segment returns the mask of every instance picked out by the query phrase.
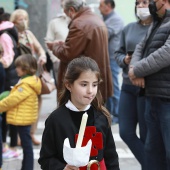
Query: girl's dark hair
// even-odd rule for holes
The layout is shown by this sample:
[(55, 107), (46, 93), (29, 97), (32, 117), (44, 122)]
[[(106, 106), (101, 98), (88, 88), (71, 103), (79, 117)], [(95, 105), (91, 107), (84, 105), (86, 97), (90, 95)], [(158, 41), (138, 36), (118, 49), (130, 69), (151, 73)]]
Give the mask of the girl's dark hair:
[(3, 21), (9, 21), (10, 17), (10, 14), (5, 12), (4, 9), (5, 8), (0, 7), (0, 23)]
[(105, 4), (110, 4), (113, 9), (115, 8), (115, 1), (113, 0), (105, 0), (105, 2), (104, 0)]
[(20, 56), (15, 60), (15, 66), (17, 67), (21, 67), (22, 70), (26, 72), (26, 73), (30, 75), (34, 75), (36, 73), (37, 69), (37, 60), (30, 54), (24, 54)]
[(4, 14), (5, 12), (3, 7), (0, 7), (0, 15)]
[[(89, 70), (90, 70), (95, 73), (98, 79), (98, 81), (99, 85), (102, 81), (100, 71), (98, 66), (96, 62), (92, 59), (88, 57), (82, 56), (81, 57), (73, 59), (68, 65), (64, 78), (63, 85), (64, 83), (63, 88), (61, 92), (58, 96), (58, 105), (60, 106), (66, 103), (70, 98), (70, 92), (65, 86), (66, 83), (73, 84), (75, 80), (76, 80), (80, 77), (81, 73), (85, 72)], [(107, 110), (103, 105), (103, 100), (98, 86), (98, 90), (96, 96), (92, 102), (93, 103), (91, 103), (94, 108), (104, 113), (104, 114), (107, 118), (110, 125), (111, 123), (111, 119), (110, 114)]]

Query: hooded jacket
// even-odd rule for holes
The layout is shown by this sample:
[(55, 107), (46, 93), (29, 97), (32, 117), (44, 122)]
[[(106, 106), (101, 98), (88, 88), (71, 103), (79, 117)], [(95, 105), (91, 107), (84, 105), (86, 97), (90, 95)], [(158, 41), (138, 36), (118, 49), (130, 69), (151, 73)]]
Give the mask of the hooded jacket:
[(26, 125), (30, 125), (36, 121), (38, 114), (38, 96), (36, 95), (39, 95), (41, 91), (41, 83), (39, 78), (35, 76), (30, 76), (20, 80), (19, 83), (14, 86), (10, 93), (10, 95), (1, 101), (0, 102), (0, 112), (8, 111), (7, 112), (7, 122), (8, 124), (24, 126)]
[(4, 67), (7, 68), (10, 66), (14, 58), (15, 54), (13, 49), (14, 47), (13, 42), (10, 36), (5, 32), (4, 31), (4, 30), (11, 29), (15, 26), (14, 25), (12, 22), (7, 21), (3, 21), (0, 25), (0, 32), (3, 31), (3, 32), (0, 36), (0, 42), (3, 48), (4, 52), (4, 54), (2, 58), (2, 62)]
[(14, 63), (15, 59), (19, 56), (18, 45), (18, 34), (16, 28), (15, 28), (13, 23), (8, 21), (3, 21), (0, 25), (0, 43), (1, 43), (4, 50), (4, 54), (2, 57), (1, 61), (5, 70), (6, 77), (5, 78), (5, 90), (11, 90), (10, 86), (13, 86), (18, 82), (19, 78), (17, 75), (15, 68), (15, 64)]

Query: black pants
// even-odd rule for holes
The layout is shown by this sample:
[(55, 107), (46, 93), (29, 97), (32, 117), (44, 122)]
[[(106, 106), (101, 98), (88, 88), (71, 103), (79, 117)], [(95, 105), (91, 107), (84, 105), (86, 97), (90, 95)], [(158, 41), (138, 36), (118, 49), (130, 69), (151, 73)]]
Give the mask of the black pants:
[(2, 116), (2, 139), (3, 143), (6, 143), (6, 140), (8, 131), (9, 129), (10, 143), (10, 147), (14, 147), (17, 146), (17, 127), (12, 125), (7, 125), (6, 120), (6, 113), (3, 113)]

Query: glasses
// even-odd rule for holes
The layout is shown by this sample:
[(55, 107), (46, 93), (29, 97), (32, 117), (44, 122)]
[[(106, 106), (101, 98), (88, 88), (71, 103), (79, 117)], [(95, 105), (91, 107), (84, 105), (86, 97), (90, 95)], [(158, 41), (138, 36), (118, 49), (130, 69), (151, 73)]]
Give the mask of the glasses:
[(142, 3), (144, 5), (146, 5), (150, 2), (146, 0), (147, 1), (143, 1), (139, 2), (138, 0), (135, 4), (136, 4), (136, 6), (141, 4)]

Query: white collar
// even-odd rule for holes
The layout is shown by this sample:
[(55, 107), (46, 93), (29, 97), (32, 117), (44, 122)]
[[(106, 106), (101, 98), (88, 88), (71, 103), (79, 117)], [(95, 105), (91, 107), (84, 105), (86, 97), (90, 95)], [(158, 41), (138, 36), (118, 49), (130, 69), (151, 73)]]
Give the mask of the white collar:
[[(68, 102), (64, 105), (69, 109), (73, 111), (81, 111), (79, 110), (78, 110), (70, 100), (68, 100)], [(92, 105), (88, 104), (90, 105), (87, 105), (85, 109), (82, 111), (87, 111), (90, 107)]]

